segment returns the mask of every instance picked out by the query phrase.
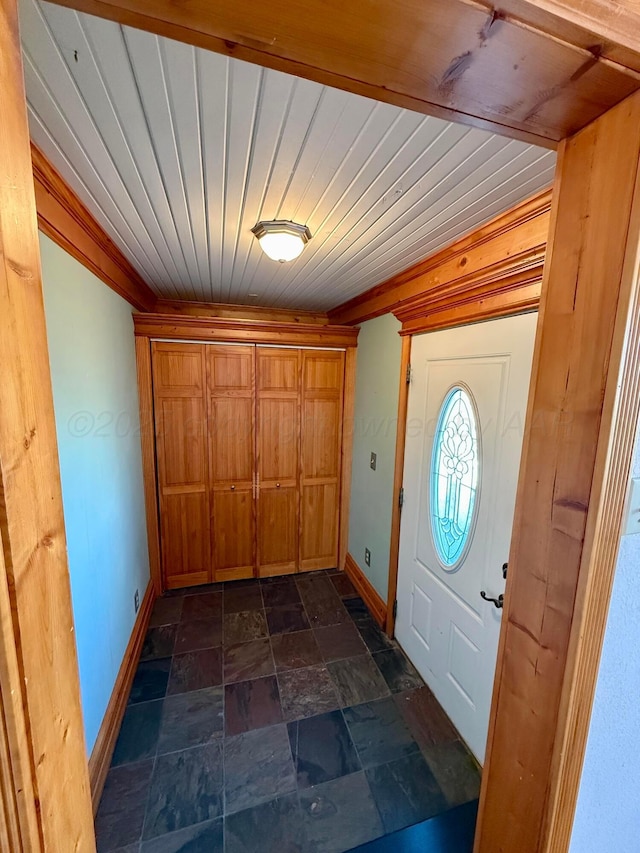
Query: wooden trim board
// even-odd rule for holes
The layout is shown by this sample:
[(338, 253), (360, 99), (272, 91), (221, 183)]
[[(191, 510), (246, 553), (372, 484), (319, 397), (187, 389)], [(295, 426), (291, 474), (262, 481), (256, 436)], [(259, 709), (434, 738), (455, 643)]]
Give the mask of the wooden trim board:
[(341, 487), (339, 524), (339, 568), (344, 570), (348, 549), (349, 523), (353, 453), (356, 377), (356, 371), (357, 349), (352, 347), (346, 350), (345, 359), (345, 373), (343, 397), (342, 434)]
[(373, 617), (380, 627), (384, 629), (385, 625), (387, 609), (386, 604), (367, 578), (362, 571), (350, 553), (346, 553), (345, 566), (344, 571), (351, 581), (356, 590), (367, 606)]
[(212, 303), (182, 300), (158, 299), (154, 309), (156, 313), (186, 316), (215, 317), (233, 320), (237, 319), (254, 320), (274, 322), (327, 325), (328, 321), (328, 315), (322, 312), (300, 311), (285, 309), (275, 309), (252, 305), (244, 305)]
[(95, 744), (88, 762), (93, 810), (94, 816), (97, 811), (127, 703), (133, 680), (156, 597), (153, 584), (150, 580), (145, 592), (113, 689)]
[(31, 152), (39, 229), (137, 309), (144, 311), (154, 311), (157, 297), (78, 197), (37, 147), (31, 144)]

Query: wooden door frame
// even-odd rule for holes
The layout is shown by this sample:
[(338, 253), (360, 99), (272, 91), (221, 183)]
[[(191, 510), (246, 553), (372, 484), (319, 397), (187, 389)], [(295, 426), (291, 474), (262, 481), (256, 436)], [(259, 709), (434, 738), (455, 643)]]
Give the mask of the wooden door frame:
[[(564, 593), (571, 603), (569, 647), (561, 651), (564, 670), (551, 699), (559, 703), (553, 725), (534, 735), (525, 725), (514, 729), (508, 751), (501, 745), (503, 682), (496, 689), (489, 771), (483, 781), (477, 852), (502, 851), (507, 766), (520, 761), (521, 782), (509, 788), (509, 819), (526, 827), (518, 838), (519, 851), (566, 851), (570, 834), (617, 551), (625, 491), (638, 414), (639, 361), (638, 246), (640, 219), (636, 195), (624, 207), (625, 245), (616, 244), (616, 276), (596, 264), (568, 279), (562, 268), (578, 250), (562, 225), (565, 202), (572, 193), (561, 181), (572, 161), (616, 176), (617, 160), (598, 143), (589, 147), (584, 140), (618, 118), (627, 107), (619, 103), (565, 143), (554, 205), (552, 234), (536, 348), (535, 386), (532, 390), (515, 522), (525, 528), (527, 510), (554, 513), (576, 545), (571, 564), (572, 584)], [(86, 757), (83, 753), (77, 667), (71, 634), (72, 622), (55, 439), (55, 426), (46, 348), (39, 344), (45, 337), (29, 144), (15, 0), (2, 0), (0, 23), (0, 77), (4, 108), (0, 147), (4, 171), (12, 177), (0, 185), (0, 205), (12, 215), (0, 218), (5, 297), (8, 310), (1, 313), (3, 362), (9, 381), (1, 387), (0, 458), (3, 473), (1, 518), (4, 564), (15, 631), (0, 641), (15, 645), (21, 679), (11, 678), (28, 722), (27, 733), (30, 773), (41, 807), (35, 818), (44, 850), (94, 851)], [(588, 354), (602, 378), (602, 397), (583, 420), (577, 399), (571, 401), (575, 433), (591, 447), (587, 495), (537, 498), (532, 485), (539, 473), (526, 465), (536, 439), (535, 416), (550, 385), (574, 366), (579, 353), (563, 351), (552, 376), (538, 372), (550, 343), (562, 341), (557, 314), (598, 329), (597, 343)], [(583, 38), (586, 63), (578, 79), (587, 80), (589, 67), (602, 65), (602, 56), (588, 47), (603, 40), (610, 61), (634, 64), (640, 54), (634, 26), (617, 27), (605, 2), (576, 3), (572, 0), (510, 0), (507, 4), (527, 24), (554, 39)], [(347, 79), (345, 75), (276, 56), (280, 43), (265, 32), (262, 42), (255, 36), (244, 57), (333, 83), (355, 92), (385, 95), (385, 87)], [(523, 537), (515, 536), (510, 561), (515, 568), (508, 579), (505, 615), (511, 633), (518, 630), (515, 617), (521, 590), (533, 576), (517, 566), (527, 558)], [(90, 7), (94, 13), (157, 31), (157, 19), (127, 12), (125, 0), (112, 0)], [(206, 43), (231, 54), (237, 46), (192, 28), (176, 26), (171, 33), (191, 43)], [(575, 200), (581, 228), (598, 215), (599, 200), (580, 193)], [(15, 780), (4, 763), (0, 768), (3, 791), (15, 791)], [(541, 734), (552, 744), (540, 771), (537, 736)], [(154, 4), (154, 13), (172, 7), (172, 14), (190, 14), (167, 1)], [(533, 804), (541, 820), (533, 832), (526, 810)], [(602, 296), (606, 285), (605, 302), (585, 298), (590, 285)], [(541, 588), (554, 592), (547, 562)], [(91, 0), (69, 0), (64, 4), (89, 9)], [(502, 662), (513, 652), (502, 633)], [(610, 327), (597, 326), (605, 303)], [(407, 104), (410, 100), (391, 94), (384, 99)], [(543, 465), (545, 475), (554, 474), (555, 461)], [(633, 112), (638, 105), (638, 94), (627, 99)], [(443, 110), (431, 104), (421, 105), (424, 112)], [(611, 144), (634, 145), (610, 136)], [(521, 783), (534, 765), (539, 772)], [(608, 262), (614, 249), (607, 247), (603, 256)], [(449, 88), (445, 98), (456, 101)], [(496, 14), (487, 10), (492, 25)]]

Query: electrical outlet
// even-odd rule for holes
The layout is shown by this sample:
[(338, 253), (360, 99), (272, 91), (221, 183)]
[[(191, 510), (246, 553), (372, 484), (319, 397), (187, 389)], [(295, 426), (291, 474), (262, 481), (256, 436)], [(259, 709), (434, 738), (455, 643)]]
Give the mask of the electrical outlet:
[(369, 549), (365, 548), (365, 564), (368, 566), (372, 565), (371, 564), (371, 553)]
[(375, 452), (371, 452), (370, 459), (370, 468), (375, 471), (376, 469), (377, 459), (377, 455)]
[(139, 591), (140, 590), (136, 589), (134, 597), (134, 601), (135, 613), (137, 614), (140, 605), (139, 596)]

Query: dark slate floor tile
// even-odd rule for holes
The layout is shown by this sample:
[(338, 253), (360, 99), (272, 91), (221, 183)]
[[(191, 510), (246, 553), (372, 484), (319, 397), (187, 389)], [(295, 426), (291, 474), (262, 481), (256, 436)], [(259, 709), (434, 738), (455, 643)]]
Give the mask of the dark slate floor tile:
[(296, 583), (292, 580), (289, 582), (266, 585), (262, 587), (262, 591), (265, 608), (301, 603), (300, 595)]
[(255, 586), (260, 584), (260, 578), (251, 577), (250, 578), (238, 579), (231, 581), (227, 581), (224, 586), (226, 590), (229, 587), (238, 588)]
[(124, 847), (119, 847), (111, 853), (140, 853), (140, 845), (139, 841)]
[(225, 740), (224, 762), (225, 780), (225, 813), (228, 814), (249, 808), (295, 790), (296, 781), (287, 731), (285, 725), (278, 725), (265, 729), (255, 730)]
[[(221, 592), (223, 589), (225, 584), (221, 582), (206, 584), (181, 589), (184, 596), (199, 595), (207, 594), (213, 592)], [(173, 591), (178, 593), (178, 590)]]
[(374, 660), (392, 693), (397, 693), (413, 689), (417, 689), (424, 686), (424, 682), (403, 651), (399, 647), (374, 654)]
[(156, 599), (153, 607), (149, 623), (149, 627), (154, 627), (178, 623), (180, 620), (183, 604), (183, 596), (167, 597), (162, 597)]
[(479, 796), (481, 778), (479, 770), (473, 758), (465, 746), (459, 741), (441, 744), (428, 747), (423, 750), (423, 755), (445, 796), (449, 806), (454, 807), (469, 802)]
[(271, 638), (271, 644), (276, 668), (278, 672), (297, 669), (317, 664), (322, 662), (322, 657), (312, 630), (307, 630), (288, 634), (276, 635)]
[(334, 586), (338, 594), (342, 598), (353, 598), (358, 597), (358, 593), (349, 578), (344, 573), (340, 572), (330, 576), (330, 579)]
[(285, 721), (291, 721), (324, 713), (340, 707), (340, 699), (326, 667), (320, 665), (279, 673), (278, 678), (283, 713)]
[(159, 699), (127, 706), (120, 729), (112, 760), (112, 767), (128, 763), (137, 762), (155, 757), (162, 714), (163, 700)]
[(361, 621), (367, 621), (372, 618), (370, 613), (363, 599), (357, 596), (343, 600), (344, 605), (351, 618), (356, 624)]
[(247, 642), (266, 637), (268, 633), (265, 616), (263, 610), (257, 611), (244, 611), (235, 613), (225, 614), (224, 619), (224, 645), (227, 646)]
[(216, 686), (222, 684), (222, 648), (211, 648), (180, 654), (176, 654), (173, 658), (168, 686), (167, 695), (173, 695)]
[(142, 661), (160, 658), (169, 657), (173, 654), (178, 626), (174, 624), (157, 627), (149, 627), (143, 643), (140, 659)]
[(300, 801), (305, 821), (305, 826), (309, 847), (314, 853), (342, 853), (382, 835), (384, 830), (364, 773), (361, 772), (330, 781), (301, 792)]
[(407, 757), (366, 770), (366, 775), (386, 832), (390, 833), (432, 817), (448, 809), (448, 804), (436, 780), (421, 753), (415, 753)]
[(139, 853), (223, 853), (224, 847), (223, 818), (219, 818), (182, 829), (143, 843)]
[(163, 698), (166, 692), (171, 664), (171, 658), (163, 658), (140, 663), (135, 673), (128, 703), (131, 704)]
[(288, 724), (288, 731), (299, 788), (306, 788), (361, 770), (361, 765), (341, 711), (337, 710), (328, 713), (294, 722)]
[(283, 718), (277, 681), (274, 675), (253, 680), (229, 684), (225, 685), (225, 733), (227, 737), (238, 735), (244, 732), (273, 725), (282, 722)]
[(204, 746), (160, 756), (156, 759), (144, 824), (143, 839), (148, 840), (199, 823), (222, 816), (223, 805), (223, 776), (222, 741), (218, 740)]
[(343, 623), (349, 619), (348, 614), (329, 577), (324, 576), (317, 578), (300, 579), (297, 584), (312, 627), (321, 627)]
[(418, 746), (392, 698), (384, 699), (344, 709), (343, 713), (363, 766), (367, 768), (405, 757), (419, 750)]
[(366, 654), (367, 650), (355, 625), (351, 621), (341, 624), (315, 629), (314, 634), (324, 660), (328, 662)]
[(181, 620), (183, 622), (205, 619), (220, 619), (223, 611), (223, 592), (213, 592), (209, 593), (185, 597), (182, 611)]
[(266, 577), (262, 577), (259, 581), (261, 586), (268, 586), (276, 584), (295, 582), (295, 580), (298, 575), (294, 574), (289, 574), (285, 575), (278, 575)]
[[(372, 617), (367, 620), (363, 619), (356, 621), (356, 625), (366, 646), (371, 653), (376, 653), (392, 649), (396, 647), (393, 641), (385, 634)], [(347, 599), (344, 604), (348, 603)]]
[(167, 697), (164, 701), (162, 721), (158, 743), (158, 754), (168, 753), (206, 744), (223, 736), (223, 688), (218, 686)]
[(111, 769), (107, 776), (95, 823), (98, 853), (105, 853), (134, 843), (139, 840), (142, 832), (145, 808), (154, 762), (146, 761)]
[(372, 701), (388, 695), (389, 690), (385, 681), (370, 654), (365, 654), (359, 656), (329, 663), (327, 667), (338, 689), (343, 706), (350, 706)]
[(423, 749), (434, 745), (456, 741), (458, 737), (456, 730), (431, 691), (426, 685), (418, 689), (397, 694), (394, 698), (397, 705), (414, 738)]
[(291, 633), (301, 631), (309, 628), (309, 621), (302, 603), (293, 603), (275, 607), (271, 607), (266, 610), (267, 619), (270, 635), (276, 635), (286, 633)]
[(265, 638), (250, 642), (231, 645), (224, 649), (224, 683), (232, 683), (271, 675), (275, 672), (270, 642)]
[(225, 819), (226, 853), (305, 853), (308, 849), (305, 842), (303, 818), (297, 796), (291, 793), (249, 809), (230, 815)]
[(256, 583), (249, 586), (243, 586), (237, 587), (229, 584), (225, 589), (223, 595), (223, 604), (225, 613), (234, 613), (244, 611), (261, 610), (263, 606), (261, 587)]
[(218, 617), (213, 619), (203, 619), (186, 622), (182, 622), (179, 626), (174, 650), (174, 654), (220, 646), (222, 642), (222, 619)]

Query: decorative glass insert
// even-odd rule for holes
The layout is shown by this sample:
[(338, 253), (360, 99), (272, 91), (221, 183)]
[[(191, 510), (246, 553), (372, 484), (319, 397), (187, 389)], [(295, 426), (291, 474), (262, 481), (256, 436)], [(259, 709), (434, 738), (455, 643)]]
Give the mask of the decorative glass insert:
[(447, 569), (455, 566), (462, 558), (474, 526), (479, 474), (479, 453), (475, 407), (467, 390), (458, 385), (450, 390), (442, 404), (433, 445), (430, 478), (431, 527), (436, 551), (441, 562)]

